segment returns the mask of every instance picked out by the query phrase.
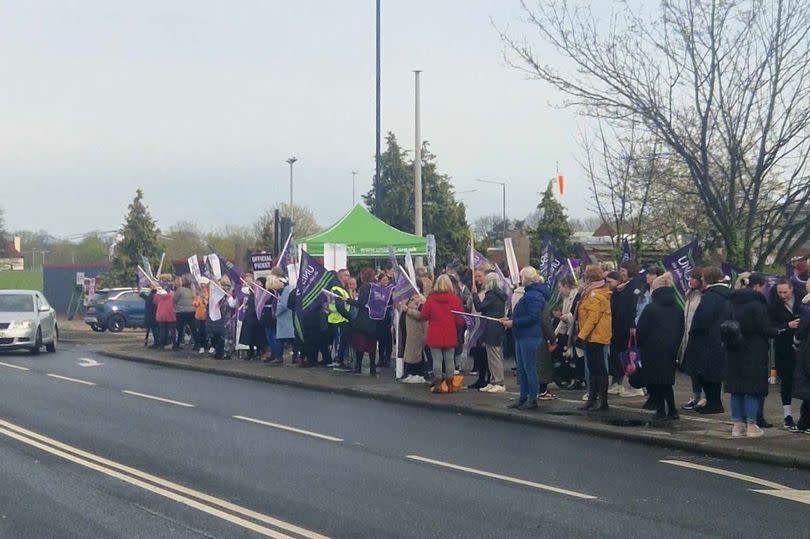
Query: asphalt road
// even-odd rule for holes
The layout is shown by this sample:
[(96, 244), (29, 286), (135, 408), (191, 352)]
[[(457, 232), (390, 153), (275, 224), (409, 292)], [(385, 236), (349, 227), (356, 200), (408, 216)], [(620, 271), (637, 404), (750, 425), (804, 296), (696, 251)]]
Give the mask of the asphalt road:
[(0, 356), (0, 537), (371, 537), (806, 537), (810, 499), (810, 473), (743, 462), (714, 459), (613, 440), (338, 395), (102, 358), (80, 347), (63, 348), (58, 354), (35, 357), (15, 353)]

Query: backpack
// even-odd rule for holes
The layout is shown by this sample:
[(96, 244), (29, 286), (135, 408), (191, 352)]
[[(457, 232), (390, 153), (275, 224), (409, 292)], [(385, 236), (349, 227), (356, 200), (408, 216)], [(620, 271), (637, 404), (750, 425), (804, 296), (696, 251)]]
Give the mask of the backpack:
[(731, 318), (722, 322), (720, 326), (720, 336), (722, 344), (728, 349), (733, 350), (737, 349), (743, 345), (744, 341), (744, 337), (741, 328), (740, 323), (735, 319), (733, 305), (731, 308)]

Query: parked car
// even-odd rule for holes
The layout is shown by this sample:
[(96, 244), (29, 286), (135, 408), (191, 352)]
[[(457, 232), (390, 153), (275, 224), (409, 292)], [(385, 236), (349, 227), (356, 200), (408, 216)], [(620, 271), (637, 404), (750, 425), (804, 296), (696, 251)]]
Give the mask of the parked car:
[(90, 297), (85, 310), (84, 320), (94, 331), (103, 332), (108, 330), (112, 332), (120, 332), (127, 328), (143, 327), (145, 315), (145, 302), (139, 295), (137, 290), (130, 288), (114, 288), (110, 289), (99, 289), (94, 295)]
[(19, 349), (27, 349), (34, 355), (39, 354), (43, 344), (50, 353), (56, 352), (58, 338), (58, 328), (55, 311), (41, 292), (30, 290), (0, 290), (0, 350)]

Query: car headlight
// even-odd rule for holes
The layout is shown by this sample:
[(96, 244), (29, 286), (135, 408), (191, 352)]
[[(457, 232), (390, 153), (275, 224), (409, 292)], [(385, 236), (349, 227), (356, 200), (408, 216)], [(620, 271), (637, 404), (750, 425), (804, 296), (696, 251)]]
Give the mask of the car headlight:
[(10, 327), (17, 329), (29, 329), (33, 328), (33, 321), (29, 320), (23, 320), (19, 321), (15, 321)]

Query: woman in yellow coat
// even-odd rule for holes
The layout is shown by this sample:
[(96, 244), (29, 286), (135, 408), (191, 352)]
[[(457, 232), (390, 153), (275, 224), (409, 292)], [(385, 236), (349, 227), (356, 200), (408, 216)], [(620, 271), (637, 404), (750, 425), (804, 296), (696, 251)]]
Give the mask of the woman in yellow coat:
[(598, 410), (608, 410), (607, 398), (608, 382), (608, 356), (612, 333), (612, 320), (610, 300), (611, 293), (605, 282), (601, 269), (597, 266), (587, 266), (585, 273), (585, 284), (577, 310), (577, 317), (578, 327), (575, 347), (584, 349), (589, 376), (588, 383), (588, 399), (582, 410), (592, 410), (597, 408), (597, 395), (601, 401)]

